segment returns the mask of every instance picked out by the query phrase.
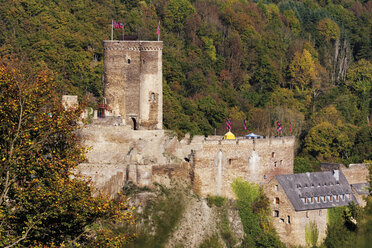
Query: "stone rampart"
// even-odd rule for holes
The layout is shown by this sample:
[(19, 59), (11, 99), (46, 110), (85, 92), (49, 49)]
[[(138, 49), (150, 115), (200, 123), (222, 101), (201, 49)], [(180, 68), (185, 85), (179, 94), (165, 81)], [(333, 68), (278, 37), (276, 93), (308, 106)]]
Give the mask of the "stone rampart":
[(294, 144), (294, 137), (283, 137), (279, 138), (251, 139), (224, 140), (207, 139), (202, 142), (201, 149), (194, 151), (193, 155), (192, 166), (195, 178), (195, 183), (194, 187), (200, 189), (200, 194), (205, 196), (208, 195), (220, 195), (231, 198), (234, 198), (230, 185), (234, 179), (239, 177), (245, 180), (259, 184), (266, 183), (277, 174), (289, 174), (293, 173)]

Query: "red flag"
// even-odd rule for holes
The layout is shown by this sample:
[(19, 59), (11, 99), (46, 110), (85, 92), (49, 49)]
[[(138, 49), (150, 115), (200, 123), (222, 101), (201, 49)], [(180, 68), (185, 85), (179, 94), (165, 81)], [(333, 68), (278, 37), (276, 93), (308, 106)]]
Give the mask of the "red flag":
[(124, 27), (123, 23), (118, 22), (114, 21), (113, 22), (113, 28), (118, 28), (123, 29)]
[(159, 35), (160, 33), (160, 19), (159, 21), (156, 34)]
[(292, 129), (291, 122), (289, 122), (289, 132), (291, 135)]
[(229, 130), (230, 130), (232, 126), (231, 127), (231, 123), (229, 119), (227, 117), (226, 120), (226, 129)]

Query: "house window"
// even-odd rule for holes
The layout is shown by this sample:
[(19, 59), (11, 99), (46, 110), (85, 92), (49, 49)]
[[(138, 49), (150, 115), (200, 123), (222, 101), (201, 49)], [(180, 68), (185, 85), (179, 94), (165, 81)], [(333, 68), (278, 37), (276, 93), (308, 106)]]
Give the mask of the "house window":
[(232, 163), (232, 159), (229, 159), (229, 165), (233, 164)]
[(284, 219), (282, 218), (280, 218), (280, 222), (283, 223), (284, 223)]
[(275, 204), (279, 204), (280, 200), (279, 202), (279, 197), (276, 197), (275, 200)]
[(279, 211), (278, 210), (274, 210), (273, 213), (273, 217), (279, 217)]
[(151, 100), (154, 101), (155, 101), (155, 93), (151, 93)]
[(290, 216), (287, 216), (287, 223), (290, 224), (291, 222)]
[(278, 185), (275, 185), (275, 191), (278, 191)]
[(268, 176), (264, 175), (264, 179), (268, 178), (266, 177)]
[(274, 167), (277, 167), (277, 162), (274, 162)]
[(276, 157), (275, 156), (275, 152), (272, 152), (272, 158)]

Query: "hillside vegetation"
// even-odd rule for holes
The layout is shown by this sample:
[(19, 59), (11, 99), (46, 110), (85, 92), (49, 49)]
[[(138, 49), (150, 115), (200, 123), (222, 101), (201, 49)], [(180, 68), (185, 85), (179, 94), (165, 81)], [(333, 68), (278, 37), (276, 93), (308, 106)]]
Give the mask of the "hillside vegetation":
[[(372, 159), (371, 101), (372, 69), (372, 2), (349, 0), (317, 1), (313, 0), (299, 1), (197, 0), (148, 0), (144, 1), (104, 0), (19, 0), (15, 1), (0, 1), (0, 51), (3, 61), (16, 57), (26, 60), (35, 70), (48, 69), (55, 74), (57, 89), (61, 94), (74, 94), (87, 97), (93, 107), (102, 100), (103, 49), (101, 40), (110, 39), (112, 19), (124, 23), (126, 35), (136, 35), (143, 40), (157, 40), (156, 30), (159, 19), (161, 23), (161, 38), (164, 42), (163, 58), (164, 78), (164, 126), (177, 132), (181, 136), (189, 131), (192, 135), (199, 134), (225, 133), (224, 121), (227, 116), (232, 120), (233, 132), (240, 135), (244, 134), (243, 120), (248, 119), (248, 130), (264, 135), (276, 135), (276, 119), (281, 121), (284, 135), (289, 134), (289, 121), (292, 125), (292, 133), (300, 138), (298, 153), (305, 161), (358, 162)], [(119, 39), (122, 30), (114, 30), (115, 39)]]

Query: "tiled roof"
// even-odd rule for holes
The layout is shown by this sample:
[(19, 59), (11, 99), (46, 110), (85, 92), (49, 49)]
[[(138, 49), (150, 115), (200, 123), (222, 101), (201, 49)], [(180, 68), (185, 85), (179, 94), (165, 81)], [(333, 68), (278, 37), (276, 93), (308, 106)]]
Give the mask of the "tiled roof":
[(370, 193), (369, 188), (370, 187), (369, 183), (358, 183), (356, 184), (352, 184), (351, 187), (355, 189), (354, 190), (358, 193), (356, 194), (363, 195), (368, 195)]
[(329, 208), (348, 205), (352, 201), (358, 204), (349, 184), (342, 171), (336, 170), (332, 171), (296, 174), (280, 175), (276, 175), (276, 177), (294, 207), (296, 211), (300, 211)]

